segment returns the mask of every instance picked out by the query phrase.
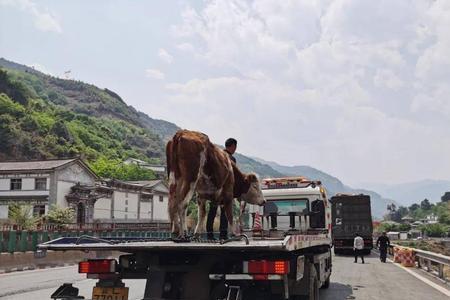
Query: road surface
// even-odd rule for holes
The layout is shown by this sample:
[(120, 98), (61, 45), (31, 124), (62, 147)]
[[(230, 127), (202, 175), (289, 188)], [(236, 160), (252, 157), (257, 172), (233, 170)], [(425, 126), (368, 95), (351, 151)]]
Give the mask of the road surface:
[[(450, 294), (446, 295), (392, 263), (381, 264), (375, 255), (366, 258), (366, 264), (353, 264), (353, 257), (338, 256), (334, 257), (332, 279), (329, 289), (320, 291), (320, 300), (347, 300), (351, 299), (372, 300), (415, 300), (429, 299), (438, 300), (448, 300)], [(89, 298), (95, 280), (87, 280), (84, 275), (78, 275), (76, 267), (65, 267), (61, 268), (19, 272), (0, 275), (0, 299), (20, 300), (41, 299), (49, 299), (50, 294), (64, 282), (73, 282), (80, 290), (80, 294)], [(126, 286), (130, 287), (130, 300), (142, 300), (145, 284), (144, 280), (126, 280)], [(449, 288), (440, 283), (440, 287)], [(414, 271), (422, 276), (421, 271)]]

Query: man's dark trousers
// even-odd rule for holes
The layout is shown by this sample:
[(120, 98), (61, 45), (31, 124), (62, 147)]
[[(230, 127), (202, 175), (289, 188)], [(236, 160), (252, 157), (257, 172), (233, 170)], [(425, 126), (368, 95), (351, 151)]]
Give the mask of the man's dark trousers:
[[(213, 239), (214, 237), (214, 233), (213, 235), (214, 229), (213, 230), (214, 220), (217, 213), (218, 206), (212, 203), (211, 202), (207, 218), (206, 230), (207, 230), (208, 239)], [(220, 220), (220, 239), (227, 239), (228, 227), (228, 221), (225, 212), (225, 211), (222, 207), (221, 211)]]
[(380, 254), (380, 259), (382, 262), (386, 262), (387, 252), (387, 247), (381, 247), (379, 248)]
[(364, 249), (356, 249), (354, 250), (355, 264), (357, 261), (358, 256), (361, 257), (362, 263), (364, 263)]

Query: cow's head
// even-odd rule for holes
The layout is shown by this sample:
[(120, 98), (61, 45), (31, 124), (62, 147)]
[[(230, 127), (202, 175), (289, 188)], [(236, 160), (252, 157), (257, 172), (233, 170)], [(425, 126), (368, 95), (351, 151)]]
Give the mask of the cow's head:
[(250, 174), (245, 175), (245, 179), (246, 186), (250, 186), (249, 187), (247, 192), (242, 194), (240, 198), (241, 198), (241, 200), (246, 202), (250, 204), (259, 205), (264, 205), (266, 201), (263, 195), (258, 177), (254, 174), (250, 173)]

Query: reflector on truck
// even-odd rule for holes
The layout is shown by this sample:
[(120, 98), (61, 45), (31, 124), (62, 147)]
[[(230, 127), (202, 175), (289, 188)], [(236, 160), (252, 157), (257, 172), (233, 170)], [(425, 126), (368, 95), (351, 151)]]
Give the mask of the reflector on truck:
[(84, 261), (79, 263), (79, 273), (94, 274), (99, 274), (114, 273), (116, 270), (116, 263), (115, 259), (100, 259), (98, 260), (92, 260)]

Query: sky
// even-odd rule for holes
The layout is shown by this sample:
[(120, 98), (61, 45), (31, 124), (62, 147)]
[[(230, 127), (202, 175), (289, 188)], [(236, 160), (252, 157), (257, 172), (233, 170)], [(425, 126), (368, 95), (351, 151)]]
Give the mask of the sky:
[(69, 77), (116, 91), (129, 104), (153, 117), (170, 121), (183, 128), (201, 131), (209, 135), (211, 140), (220, 144), (229, 136), (238, 139), (238, 152), (287, 165), (308, 165), (332, 174), (347, 183), (399, 183), (425, 179), (450, 179), (450, 0), (345, 0), (249, 1), (227, 0), (201, 1), (120, 1), (116, 0), (74, 1), (0, 0), (0, 57), (33, 66), (41, 71), (61, 77), (70, 70)]

